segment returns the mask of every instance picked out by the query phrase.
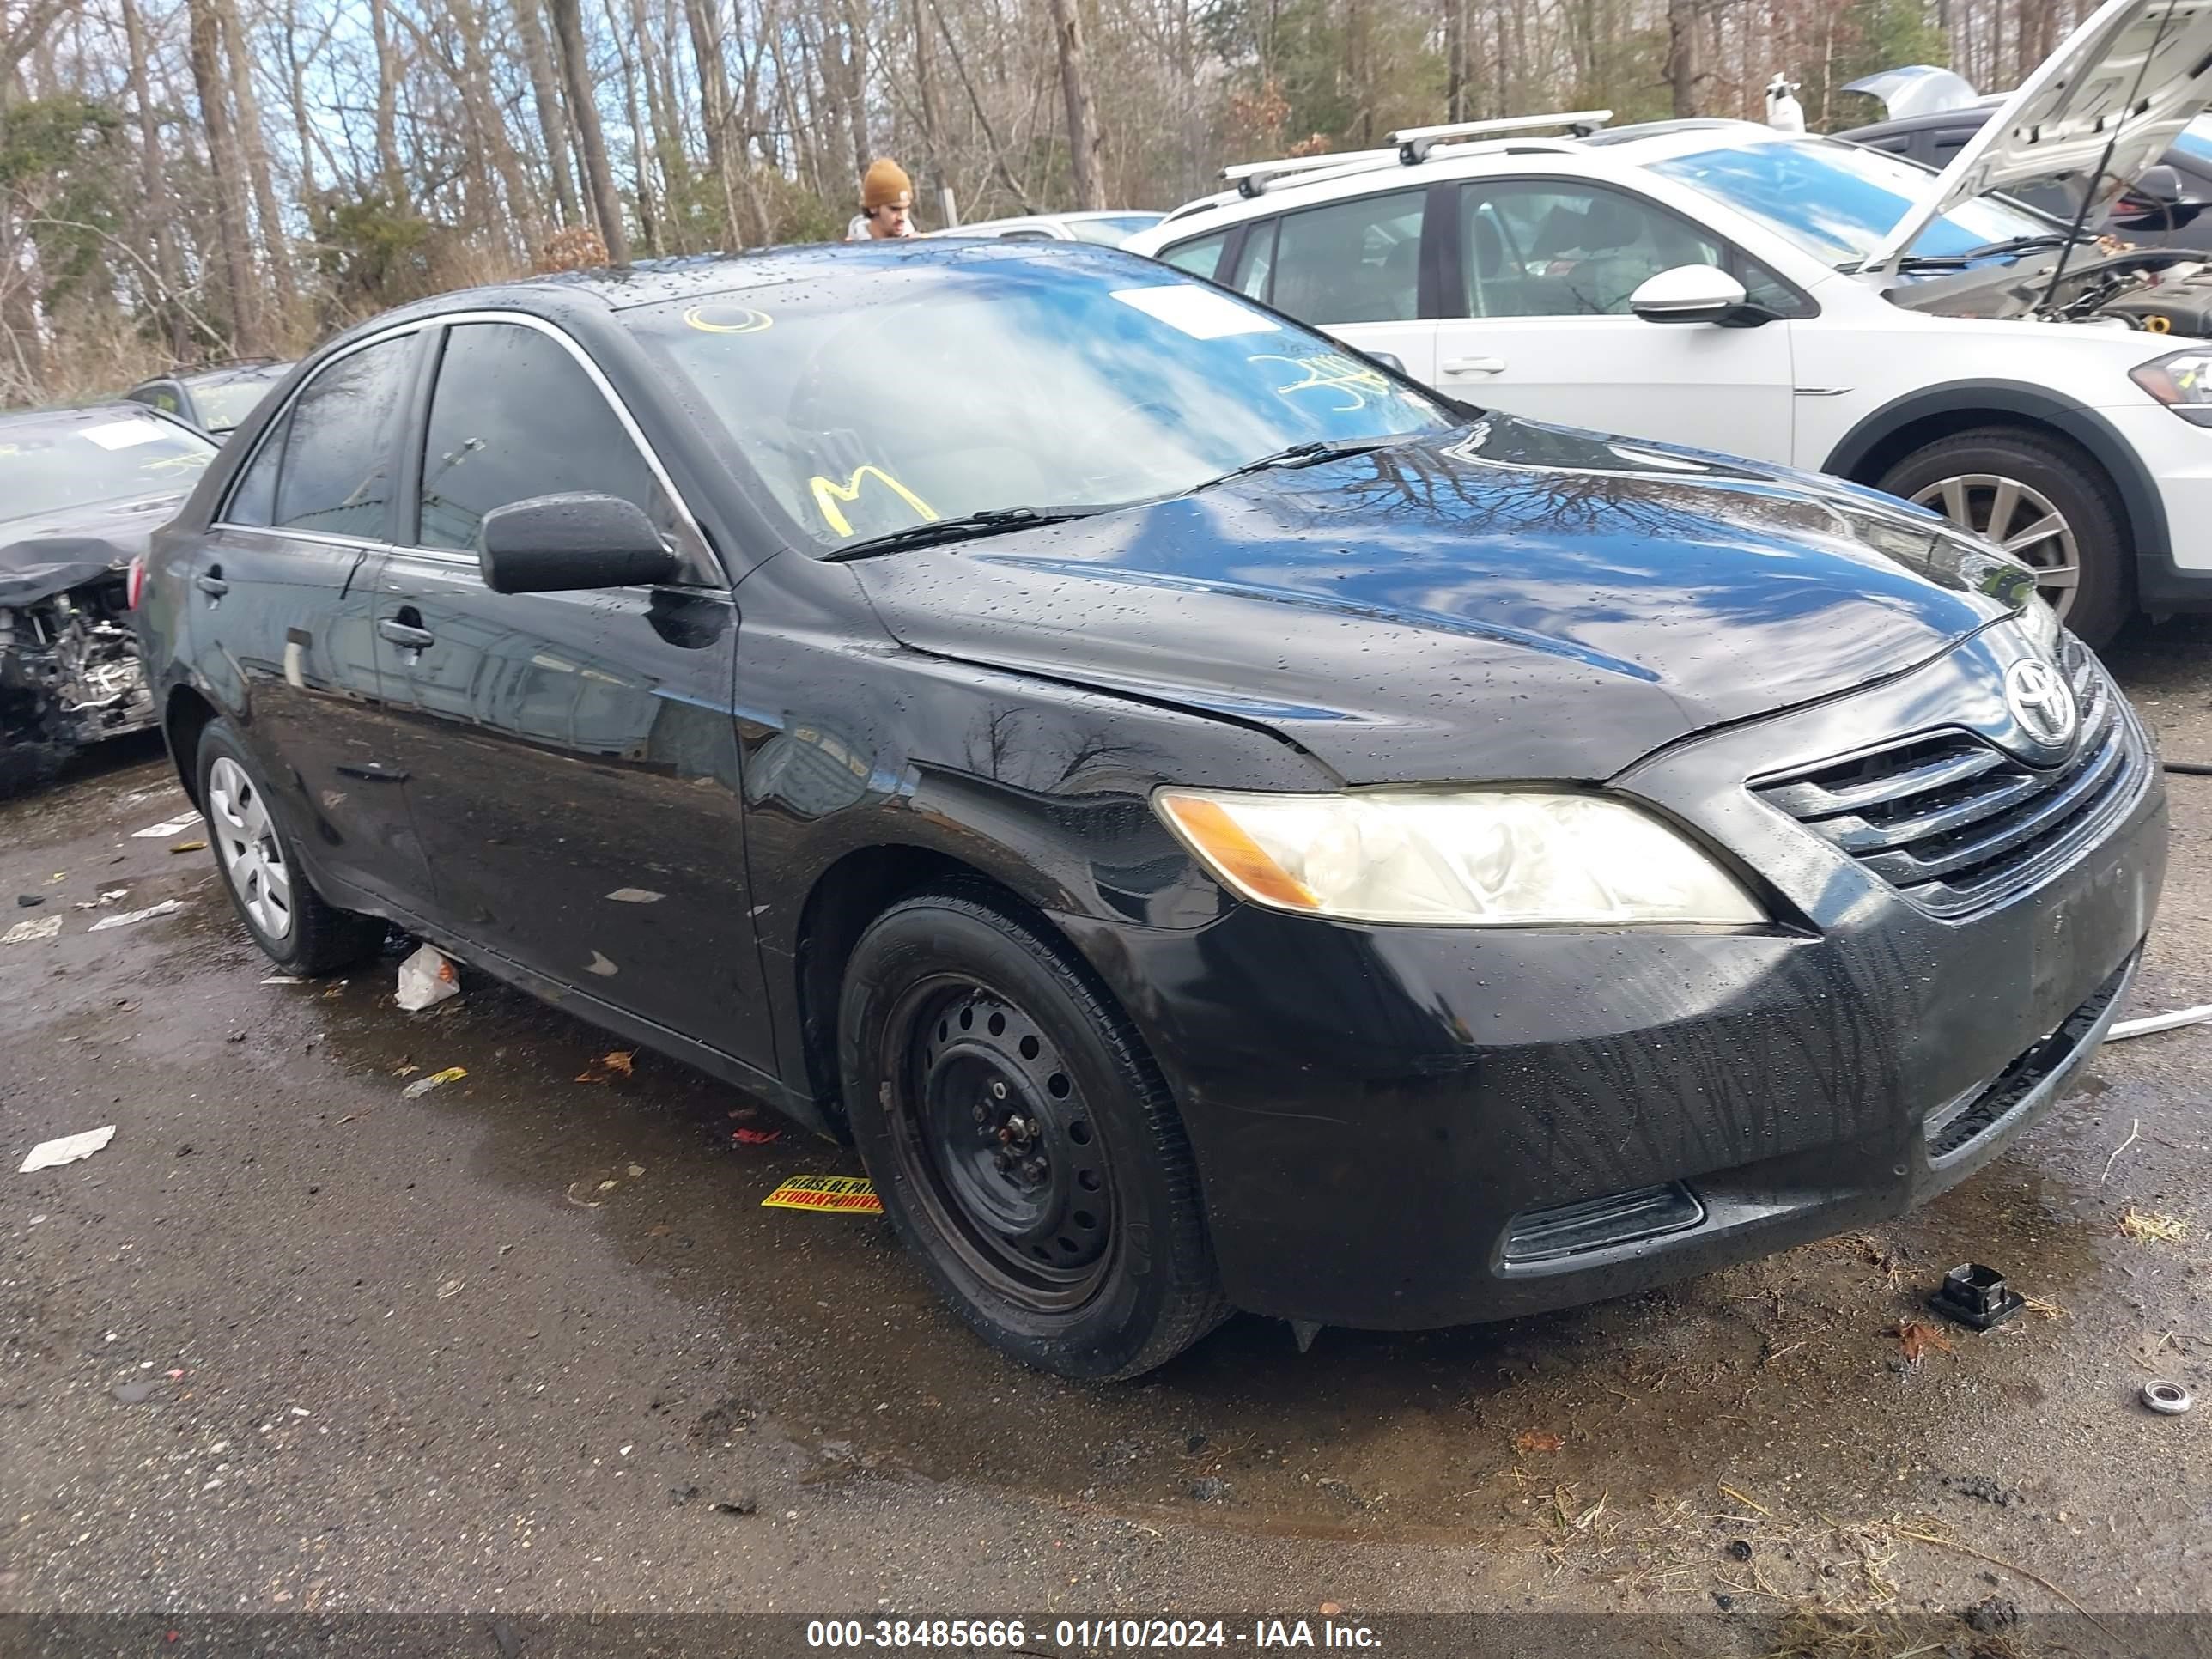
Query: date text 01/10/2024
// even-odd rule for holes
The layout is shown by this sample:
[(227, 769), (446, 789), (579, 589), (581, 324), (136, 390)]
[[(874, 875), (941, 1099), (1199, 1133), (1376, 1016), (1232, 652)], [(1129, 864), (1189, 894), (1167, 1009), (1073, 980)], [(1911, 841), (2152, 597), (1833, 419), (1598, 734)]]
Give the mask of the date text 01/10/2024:
[[(1380, 1633), (1364, 1625), (1297, 1619), (1260, 1619), (1243, 1630), (1222, 1620), (1119, 1619), (1055, 1620), (1048, 1629), (1053, 1646), (1069, 1656), (1110, 1652), (1243, 1646), (1264, 1650), (1315, 1649), (1378, 1650), (1382, 1645)], [(1045, 1640), (1047, 1628), (1018, 1620), (811, 1620), (806, 1626), (806, 1644), (811, 1649), (895, 1650), (951, 1646), (1024, 1649), (1030, 1639)]]

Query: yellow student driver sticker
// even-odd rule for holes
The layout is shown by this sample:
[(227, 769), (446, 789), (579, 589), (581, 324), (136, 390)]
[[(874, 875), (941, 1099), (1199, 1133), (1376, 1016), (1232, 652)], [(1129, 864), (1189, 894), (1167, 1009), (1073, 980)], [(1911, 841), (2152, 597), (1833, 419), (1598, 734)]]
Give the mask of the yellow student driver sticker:
[(856, 1213), (883, 1213), (883, 1206), (870, 1181), (864, 1177), (830, 1176), (804, 1176), (789, 1178), (763, 1200), (763, 1207), (770, 1207)]

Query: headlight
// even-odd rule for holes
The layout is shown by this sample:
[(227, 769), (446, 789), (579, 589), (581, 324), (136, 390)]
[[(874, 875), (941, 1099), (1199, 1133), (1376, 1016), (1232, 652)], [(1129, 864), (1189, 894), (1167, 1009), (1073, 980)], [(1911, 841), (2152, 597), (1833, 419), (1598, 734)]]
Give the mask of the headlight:
[(1690, 842), (1650, 815), (1620, 802), (1581, 794), (1498, 790), (1399, 790), (1311, 795), (1167, 790), (1155, 795), (1157, 809), (1184, 842), (1226, 884), (1246, 897), (1279, 908), (1352, 921), (1463, 926), (1613, 926), (1656, 923), (1759, 924), (1765, 915), (1735, 880)]
[(2150, 396), (2173, 410), (2179, 416), (2201, 426), (2212, 426), (2212, 350), (2200, 347), (2179, 351), (2141, 365), (2130, 371), (2130, 378)]

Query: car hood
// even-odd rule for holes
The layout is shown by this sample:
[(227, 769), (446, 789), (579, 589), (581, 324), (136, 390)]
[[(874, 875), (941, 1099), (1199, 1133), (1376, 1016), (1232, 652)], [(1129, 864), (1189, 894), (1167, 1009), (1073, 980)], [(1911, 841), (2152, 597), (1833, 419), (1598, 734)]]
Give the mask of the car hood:
[(1893, 120), (1964, 107), (1980, 101), (1980, 95), (1969, 82), (1949, 69), (1927, 64), (1914, 64), (1881, 71), (1844, 84), (1838, 90), (1872, 96), (1884, 104), (1885, 119)]
[(1850, 484), (1491, 415), (1468, 428), (1301, 470), (1261, 472), (1165, 501), (970, 543), (893, 552), (850, 564), (893, 636), (915, 650), (1182, 707), (1265, 727), (1305, 748), (1349, 782), (1606, 777), (1671, 739), (1850, 689), (1917, 665), (2026, 602), (2033, 581), (2027, 568), (1905, 505)]
[(1971, 198), (2064, 174), (2096, 178), (2088, 222), (2095, 223), (2125, 186), (2156, 161), (2185, 125), (2212, 101), (2212, 10), (2193, 0), (2109, 0), (2085, 21), (1996, 108), (1863, 264), (1863, 270), (1879, 270), (1905, 252), (1938, 216)]
[(184, 498), (181, 493), (166, 493), (154, 496), (102, 503), (0, 521), (0, 607), (25, 606), (104, 576), (147, 550), (151, 534), (173, 515)]

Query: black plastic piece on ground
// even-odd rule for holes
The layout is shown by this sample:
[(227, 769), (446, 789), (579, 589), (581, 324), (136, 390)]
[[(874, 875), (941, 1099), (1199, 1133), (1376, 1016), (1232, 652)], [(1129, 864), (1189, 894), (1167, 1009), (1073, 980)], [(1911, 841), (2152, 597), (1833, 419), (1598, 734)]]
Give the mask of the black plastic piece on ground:
[(2007, 1287), (2003, 1276), (1990, 1267), (1972, 1263), (1954, 1267), (1946, 1275), (1937, 1291), (1929, 1299), (1930, 1307), (1943, 1316), (1979, 1332), (1985, 1332), (2016, 1316), (2025, 1306), (2024, 1298)]

